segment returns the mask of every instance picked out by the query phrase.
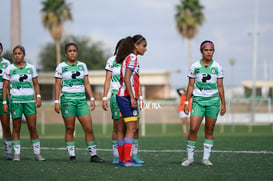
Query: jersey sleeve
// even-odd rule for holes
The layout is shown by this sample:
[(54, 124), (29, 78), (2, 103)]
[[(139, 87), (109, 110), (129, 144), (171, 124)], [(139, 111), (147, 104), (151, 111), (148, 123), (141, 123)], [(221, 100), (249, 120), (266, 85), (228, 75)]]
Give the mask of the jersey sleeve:
[(219, 63), (218, 72), (217, 78), (224, 78), (224, 73), (223, 68)]
[(88, 71), (87, 67), (85, 63), (83, 63), (84, 68), (83, 73), (84, 76), (88, 76)]
[(195, 70), (194, 66), (195, 68), (194, 64), (190, 66), (189, 71), (187, 76), (190, 78), (195, 78), (195, 73), (194, 70)]
[(6, 68), (3, 75), (3, 79), (6, 80), (10, 80), (10, 72), (9, 74), (10, 70), (9, 68), (10, 67)]
[(60, 65), (60, 63), (56, 68), (54, 77), (56, 78), (60, 78), (61, 80), (62, 76), (62, 69)]
[(111, 58), (108, 58), (105, 68), (105, 70), (110, 71), (112, 72), (113, 70), (113, 57), (109, 57)]
[(126, 69), (134, 70), (136, 68), (137, 64), (137, 56), (134, 55), (133, 54), (129, 55), (126, 59)]
[(32, 67), (33, 70), (32, 74), (32, 78), (34, 78), (38, 77), (38, 73), (36, 68), (33, 66)]

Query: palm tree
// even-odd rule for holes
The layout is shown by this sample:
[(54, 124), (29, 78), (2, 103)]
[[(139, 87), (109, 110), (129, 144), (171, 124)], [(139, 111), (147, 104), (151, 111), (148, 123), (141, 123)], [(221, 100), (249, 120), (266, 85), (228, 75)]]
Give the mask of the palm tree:
[(68, 20), (72, 20), (72, 15), (70, 5), (72, 4), (67, 4), (65, 0), (45, 0), (41, 3), (43, 4), (42, 13), (42, 22), (45, 28), (47, 28), (52, 36), (56, 43), (56, 47), (57, 63), (58, 65), (61, 61), (61, 53), (60, 44), (62, 36), (63, 28), (63, 23)]
[(199, 0), (180, 0), (180, 4), (176, 5), (176, 15), (175, 13), (176, 26), (179, 33), (180, 34), (188, 40), (189, 65), (193, 64), (192, 63), (192, 53), (191, 40), (198, 32), (198, 26), (202, 24), (203, 23), (205, 19), (204, 15), (202, 11), (203, 7), (204, 6), (200, 5)]

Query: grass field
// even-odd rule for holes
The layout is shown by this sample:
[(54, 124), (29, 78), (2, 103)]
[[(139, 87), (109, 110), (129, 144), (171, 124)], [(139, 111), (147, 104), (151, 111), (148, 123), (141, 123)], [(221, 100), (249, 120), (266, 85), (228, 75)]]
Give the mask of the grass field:
[[(81, 180), (164, 180), (214, 180), (219, 181), (232, 180), (236, 180), (240, 181), (245, 180), (273, 180), (273, 139), (272, 126), (254, 126), (252, 133), (248, 133), (248, 126), (236, 126), (234, 133), (229, 126), (224, 126), (224, 132), (220, 131), (222, 128), (218, 125), (215, 130), (215, 144), (211, 158), (214, 166), (205, 166), (201, 165), (202, 153), (203, 148), (202, 144), (203, 140), (203, 128), (201, 128), (198, 136), (197, 149), (195, 156), (195, 163), (189, 167), (181, 167), (181, 162), (186, 156), (186, 150), (185, 146), (186, 138), (182, 137), (181, 125), (167, 125), (162, 134), (162, 125), (147, 125), (146, 136), (140, 138), (139, 155), (145, 162), (144, 167), (138, 168), (121, 168), (111, 164), (112, 155), (111, 146), (111, 125), (107, 126), (108, 134), (102, 135), (102, 125), (94, 125), (97, 143), (97, 154), (107, 161), (101, 164), (89, 162), (88, 153), (86, 149), (82, 131), (79, 125), (77, 125), (76, 137), (77, 157), (77, 163), (69, 163), (64, 145), (64, 129), (62, 124), (46, 125), (46, 135), (41, 136), (42, 155), (47, 158), (47, 161), (41, 162), (34, 161), (33, 154), (25, 125), (22, 126), (22, 143), (21, 162), (6, 161), (2, 156), (0, 159), (0, 180), (33, 180), (37, 181), (42, 180), (60, 181)], [(4, 154), (3, 147), (0, 153)]]

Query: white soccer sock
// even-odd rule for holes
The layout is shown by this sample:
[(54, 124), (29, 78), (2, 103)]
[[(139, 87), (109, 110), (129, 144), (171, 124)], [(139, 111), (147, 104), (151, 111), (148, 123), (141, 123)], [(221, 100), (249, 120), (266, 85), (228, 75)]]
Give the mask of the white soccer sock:
[(36, 154), (40, 154), (40, 141), (36, 141), (38, 142), (33, 142), (32, 145), (34, 153), (34, 154), (38, 155)]
[(89, 147), (88, 145), (88, 150), (91, 157), (96, 155), (96, 145), (90, 145)]
[(213, 145), (205, 143), (203, 144), (204, 146), (204, 151), (203, 156), (203, 160), (209, 160), (210, 155), (212, 147), (213, 147)]
[(195, 149), (195, 146), (187, 145), (187, 153), (188, 159), (192, 159), (193, 161)]
[(66, 146), (66, 147), (69, 157), (74, 156), (76, 156), (75, 151), (75, 146)]
[(117, 143), (113, 144), (112, 143), (113, 156), (115, 157), (119, 157), (118, 151), (118, 147)]
[(137, 155), (138, 151), (138, 144), (133, 144), (132, 147), (132, 155)]
[(10, 153), (11, 155), (12, 151), (12, 141), (5, 140), (4, 142), (5, 148), (6, 153)]
[(21, 149), (21, 145), (19, 144), (15, 144), (14, 146), (13, 144), (14, 154), (20, 154)]

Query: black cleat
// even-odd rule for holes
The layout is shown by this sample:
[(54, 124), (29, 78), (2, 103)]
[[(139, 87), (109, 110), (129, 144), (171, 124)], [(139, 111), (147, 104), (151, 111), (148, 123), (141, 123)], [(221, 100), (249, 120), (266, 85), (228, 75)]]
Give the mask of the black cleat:
[(95, 155), (90, 158), (90, 162), (94, 162), (101, 163), (105, 161), (96, 155)]
[(76, 156), (70, 156), (69, 159), (70, 159), (70, 163), (75, 163), (76, 161)]

